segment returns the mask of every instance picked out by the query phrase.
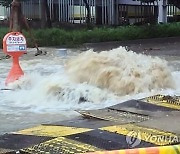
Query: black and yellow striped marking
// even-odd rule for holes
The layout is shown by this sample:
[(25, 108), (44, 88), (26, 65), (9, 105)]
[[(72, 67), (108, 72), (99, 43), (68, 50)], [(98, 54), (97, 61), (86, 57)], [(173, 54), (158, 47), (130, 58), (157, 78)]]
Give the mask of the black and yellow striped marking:
[(145, 115), (142, 115), (128, 112), (122, 111), (113, 110), (109, 109), (103, 109), (99, 110), (94, 110), (82, 111), (78, 111), (79, 113), (85, 117), (92, 118), (94, 118), (108, 121), (112, 121), (114, 122), (123, 124), (124, 123), (141, 122), (149, 119), (149, 117)]
[[(138, 116), (144, 117), (144, 120), (141, 121), (144, 121), (149, 120), (147, 116), (152, 117), (158, 116), (154, 113), (159, 112), (167, 114), (167, 112), (176, 111), (175, 109), (170, 108), (162, 106), (156, 105), (158, 104), (153, 104), (145, 102), (138, 100), (130, 100), (113, 106), (108, 107), (108, 109), (116, 111), (120, 112), (119, 111), (123, 112), (121, 111), (127, 112), (132, 114), (133, 112), (136, 116), (140, 115)], [(145, 118), (146, 116), (146, 120)]]
[(33, 145), (34, 145), (45, 142), (49, 140), (53, 139), (53, 137), (43, 136), (26, 135), (18, 134), (6, 134), (1, 136), (0, 137), (0, 148), (4, 149), (8, 149), (15, 150), (21, 149), (32, 146)]
[(141, 127), (137, 125), (132, 124), (128, 124), (124, 125), (120, 125), (105, 127), (99, 129), (114, 133), (123, 135), (127, 136), (126, 135), (130, 136), (135, 134), (133, 132), (137, 133), (137, 138), (146, 142), (148, 142), (157, 145), (161, 145), (161, 146), (165, 145), (169, 145), (178, 143), (180, 136), (178, 136), (175, 134), (170, 132), (166, 132), (164, 131), (151, 128)]
[(75, 134), (82, 133), (87, 131), (91, 131), (93, 129), (85, 128), (70, 127), (62, 126), (51, 126), (45, 125), (41, 125), (33, 128), (22, 130), (15, 133), (18, 134), (29, 135), (42, 136), (57, 137), (70, 135)]
[(180, 110), (180, 96), (168, 96), (160, 95), (156, 95), (154, 96), (148, 97), (144, 99), (141, 100), (144, 101), (148, 103), (154, 104), (165, 107), (174, 109), (179, 110)]
[[(75, 132), (76, 129), (72, 129), (74, 130), (74, 132), (66, 133), (62, 134), (63, 137), (57, 133), (64, 126), (48, 126), (48, 130), (49, 130), (56, 128), (57, 132), (54, 133), (59, 135), (52, 135), (55, 136), (60, 136), (45, 142), (29, 147), (20, 150), (23, 152), (30, 153), (47, 153), (49, 152), (54, 154), (55, 153), (61, 153), (65, 154), (72, 153), (72, 154), (89, 152), (106, 150), (110, 150), (125, 149), (130, 148), (126, 140), (126, 136), (130, 136), (133, 134), (130, 132), (136, 132), (140, 134), (140, 136), (136, 136), (134, 137), (142, 141), (141, 142), (137, 147), (145, 147), (169, 145), (174, 144), (178, 144), (177, 135), (171, 132), (166, 132), (164, 131), (151, 128), (142, 127), (134, 124), (124, 124), (120, 125), (116, 125), (105, 127), (104, 127), (97, 129), (91, 129), (87, 131)], [(22, 133), (27, 135), (32, 134), (33, 130), (34, 131), (33, 135), (41, 136), (43, 133), (43, 135), (48, 134), (44, 131), (47, 126), (40, 126), (42, 127), (36, 127), (31, 129), (25, 130), (22, 131)], [(175, 138), (171, 140), (167, 140), (167, 138)], [(68, 131), (69, 129), (70, 131), (71, 127), (68, 128), (66, 127)], [(50, 132), (50, 134), (48, 133), (49, 136), (52, 136)], [(160, 136), (158, 139), (155, 137)], [(36, 131), (37, 129), (38, 128), (38, 131)], [(78, 127), (77, 130), (79, 129)]]
[[(126, 140), (127, 136), (136, 138), (142, 141), (136, 148), (145, 147), (168, 145), (175, 144), (179, 144), (180, 139), (179, 128), (179, 124), (175, 125), (178, 129), (171, 129), (172, 125), (168, 125), (168, 127), (159, 126), (159, 122), (160, 124), (163, 119), (166, 122), (168, 119), (175, 120), (177, 115), (179, 115), (180, 104), (179, 101), (179, 97), (174, 97), (158, 95), (156, 96), (150, 97), (140, 100), (142, 101), (132, 100), (107, 108), (99, 110), (81, 111), (77, 111), (82, 115), (87, 118), (92, 118), (90, 119), (82, 119), (78, 121), (74, 122), (70, 121), (62, 122), (57, 122), (56, 124), (48, 125), (42, 125), (32, 128), (16, 132), (13, 134), (9, 134), (0, 136), (0, 154), (2, 150), (19, 151), (22, 153), (50, 153), (54, 154), (59, 153), (66, 154), (74, 154), (106, 150), (113, 150), (126, 149), (130, 148)], [(140, 135), (135, 136), (132, 132), (138, 133)], [(156, 115), (157, 110), (158, 111), (163, 114)], [(170, 118), (164, 118), (166, 114)]]
[(98, 151), (103, 149), (96, 148), (95, 146), (94, 146), (86, 144), (73, 140), (68, 139), (63, 137), (59, 137), (52, 140), (39, 144), (29, 148), (24, 149), (20, 150), (25, 153), (25, 152), (31, 154), (39, 153), (46, 154), (44, 153), (59, 154), (77, 154), (89, 152), (93, 152)]

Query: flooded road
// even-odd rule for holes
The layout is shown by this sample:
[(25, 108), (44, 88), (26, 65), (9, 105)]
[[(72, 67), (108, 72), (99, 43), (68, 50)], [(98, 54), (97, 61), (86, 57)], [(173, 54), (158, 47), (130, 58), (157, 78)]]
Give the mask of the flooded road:
[[(18, 81), (6, 87), (4, 83), (11, 66), (11, 60), (0, 60), (0, 89), (8, 88), (12, 90), (0, 90), (0, 134), (2, 134), (34, 126), (43, 123), (50, 123), (63, 120), (72, 119), (80, 115), (73, 110), (96, 109), (102, 108), (122, 102), (131, 99), (137, 99), (157, 94), (180, 95), (180, 56), (158, 55), (159, 58), (152, 56), (146, 56), (133, 53), (130, 53), (119, 48), (112, 51), (105, 52), (98, 54), (89, 51), (79, 55), (80, 51), (74, 53), (72, 50), (68, 50), (67, 56), (63, 57), (59, 52), (59, 49), (45, 49), (48, 55), (34, 56), (35, 50), (32, 49), (28, 50), (28, 54), (23, 56), (21, 59), (21, 65), (26, 75)], [(94, 64), (94, 59), (96, 60)]]

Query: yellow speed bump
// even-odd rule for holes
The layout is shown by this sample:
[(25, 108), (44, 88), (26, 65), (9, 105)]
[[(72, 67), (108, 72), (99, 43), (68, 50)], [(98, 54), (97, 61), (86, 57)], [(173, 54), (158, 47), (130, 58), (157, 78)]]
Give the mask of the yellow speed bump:
[(14, 133), (17, 134), (28, 135), (43, 136), (56, 137), (65, 136), (81, 133), (90, 131), (93, 129), (85, 128), (78, 128), (74, 127), (58, 126), (53, 126), (45, 125), (41, 125), (33, 128), (22, 130)]
[(91, 145), (90, 145), (76, 141), (62, 137), (59, 137), (52, 140), (34, 146), (29, 148), (24, 149), (20, 150), (25, 153), (32, 154), (36, 154), (40, 153), (44, 154), (48, 153), (46, 154), (78, 154), (82, 153), (93, 152), (98, 151), (103, 149), (101, 149), (97, 148)]
[(180, 110), (180, 96), (172, 96), (174, 97), (170, 96), (160, 95), (154, 95), (156, 96), (151, 96), (141, 100), (149, 103), (158, 105), (174, 109)]
[(102, 130), (118, 134), (121, 134), (126, 136), (135, 137), (139, 139), (140, 140), (151, 143), (157, 145), (162, 145), (160, 146), (169, 145), (175, 143), (177, 143), (179, 139), (175, 134), (169, 132), (165, 132), (163, 131), (150, 128), (141, 127), (133, 124), (124, 124), (126, 125), (121, 125), (111, 126), (100, 128)]

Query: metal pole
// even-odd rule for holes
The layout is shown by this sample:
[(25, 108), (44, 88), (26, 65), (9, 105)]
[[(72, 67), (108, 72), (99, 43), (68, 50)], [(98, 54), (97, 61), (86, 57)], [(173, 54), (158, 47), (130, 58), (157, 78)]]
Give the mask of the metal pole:
[(41, 19), (41, 0), (39, 0), (39, 19)]
[(111, 6), (112, 0), (109, 0), (108, 9), (108, 23), (106, 24), (110, 25), (111, 23)]
[[(84, 22), (84, 18), (86, 20), (87, 15), (87, 11), (84, 3), (83, 4), (83, 24)], [(90, 8), (90, 5), (89, 0), (87, 0), (87, 1), (89, 5)]]
[(117, 0), (116, 1), (116, 25), (119, 25), (119, 4)]
[(72, 4), (72, 0), (69, 0), (69, 9), (68, 7), (69, 11), (69, 21), (71, 24), (72, 18), (72, 6), (71, 8)]
[(93, 22), (95, 25), (95, 0), (93, 0), (93, 9), (92, 10)]
[(93, 15), (93, 4), (94, 0), (92, 0), (91, 3), (91, 23), (93, 23), (93, 17), (92, 19)]
[(103, 23), (107, 24), (107, 0), (105, 0), (104, 5), (104, 16), (105, 22)]
[(57, 16), (59, 17), (58, 20), (60, 23), (60, 0), (58, 0), (58, 9), (59, 7), (58, 11), (59, 15)]
[(94, 22), (96, 25), (96, 0), (94, 0)]
[(82, 0), (79, 0), (79, 12), (80, 10), (79, 14), (80, 18), (79, 16), (80, 22), (81, 24), (81, 15), (80, 2)]
[(112, 0), (112, 5), (111, 6), (112, 10), (111, 8), (112, 12), (111, 15), (112, 13), (112, 18), (111, 21), (112, 19), (112, 23), (113, 25), (114, 15), (113, 17), (114, 13), (113, 15), (114, 7), (113, 9), (114, 1), (115, 0)]
[(92, 0), (89, 2), (90, 8), (90, 21), (92, 24), (92, 4), (93, 0)]
[(73, 19), (72, 18), (73, 22), (74, 24), (74, 6), (75, 8), (74, 4), (74, 0), (72, 0), (72, 5), (73, 15), (72, 13)]
[(111, 0), (109, 5), (110, 9), (110, 16), (109, 23), (111, 26), (112, 22), (112, 0)]
[(63, 21), (63, 0), (61, 0), (61, 21)]
[[(105, 14), (104, 12), (105, 18), (105, 24), (109, 23), (108, 22), (108, 20), (107, 15), (109, 17), (108, 7), (107, 2), (107, 0), (106, 0), (105, 1), (105, 5), (104, 3), (105, 9)], [(108, 0), (109, 1), (111, 0)]]
[(109, 20), (108, 24), (111, 24), (112, 14), (111, 6), (112, 2), (112, 0), (109, 0), (109, 5), (108, 3), (109, 9)]
[(105, 0), (102, 0), (102, 24), (104, 24), (104, 4), (103, 1)]
[(73, 23), (73, 0), (71, 0), (71, 23)]
[(114, 0), (112, 0), (112, 24), (114, 24), (114, 18), (115, 20), (114, 11)]
[(66, 21), (66, 13), (65, 0), (63, 0), (63, 21)]
[(65, 1), (66, 11), (66, 22), (68, 22), (68, 0)]
[(62, 20), (62, 0), (60, 0), (60, 5), (59, 3), (60, 7), (59, 9), (60, 15), (60, 23)]
[(32, 10), (33, 6), (32, 0), (30, 2), (30, 18), (34, 18), (34, 11)]
[(68, 22), (71, 22), (71, 0), (68, 0), (68, 14), (69, 14), (68, 18)]
[(67, 11), (66, 4), (66, 0), (64, 0), (64, 4), (65, 14), (65, 23), (67, 20)]
[(50, 12), (50, 19), (51, 17), (51, 9), (50, 4), (50, 0), (48, 0), (48, 4)]
[(82, 23), (84, 23), (84, 18), (85, 14), (84, 16), (85, 13), (83, 0), (81, 2), (82, 15)]
[(106, 23), (107, 25), (110, 24), (111, 16), (111, 0), (106, 0), (106, 18), (109, 19), (105, 21), (108, 21)]
[(68, 7), (68, 0), (66, 0), (66, 22), (68, 22), (68, 14), (69, 16)]
[(28, 17), (30, 11), (29, 4), (29, 0), (26, 4), (27, 8), (25, 9), (28, 11), (25, 12), (25, 16)]
[(109, 12), (110, 16), (109, 14), (109, 20), (108, 24), (111, 25), (112, 15), (112, 6), (111, 8), (112, 4), (112, 0), (109, 0), (109, 5), (108, 3), (109, 7)]
[(54, 1), (52, 0), (51, 3), (52, 11), (51, 9), (52, 13), (52, 19), (54, 19), (55, 18), (53, 10), (54, 10)]
[(32, 8), (33, 18), (35, 18), (35, 16), (36, 12), (34, 11), (33, 10), (34, 7), (36, 7), (35, 3), (33, 3), (33, 0), (31, 0)]

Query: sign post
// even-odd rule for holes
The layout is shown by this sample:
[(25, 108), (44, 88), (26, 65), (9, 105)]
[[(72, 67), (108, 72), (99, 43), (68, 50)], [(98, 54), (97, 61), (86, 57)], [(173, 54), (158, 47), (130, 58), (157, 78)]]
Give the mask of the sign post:
[(24, 73), (21, 68), (19, 62), (19, 57), (26, 53), (27, 51), (26, 38), (19, 32), (11, 32), (7, 34), (6, 34), (3, 40), (3, 52), (11, 56), (13, 60), (13, 64), (11, 69), (9, 73), (5, 83), (6, 85), (17, 80), (22, 76), (24, 75)]

